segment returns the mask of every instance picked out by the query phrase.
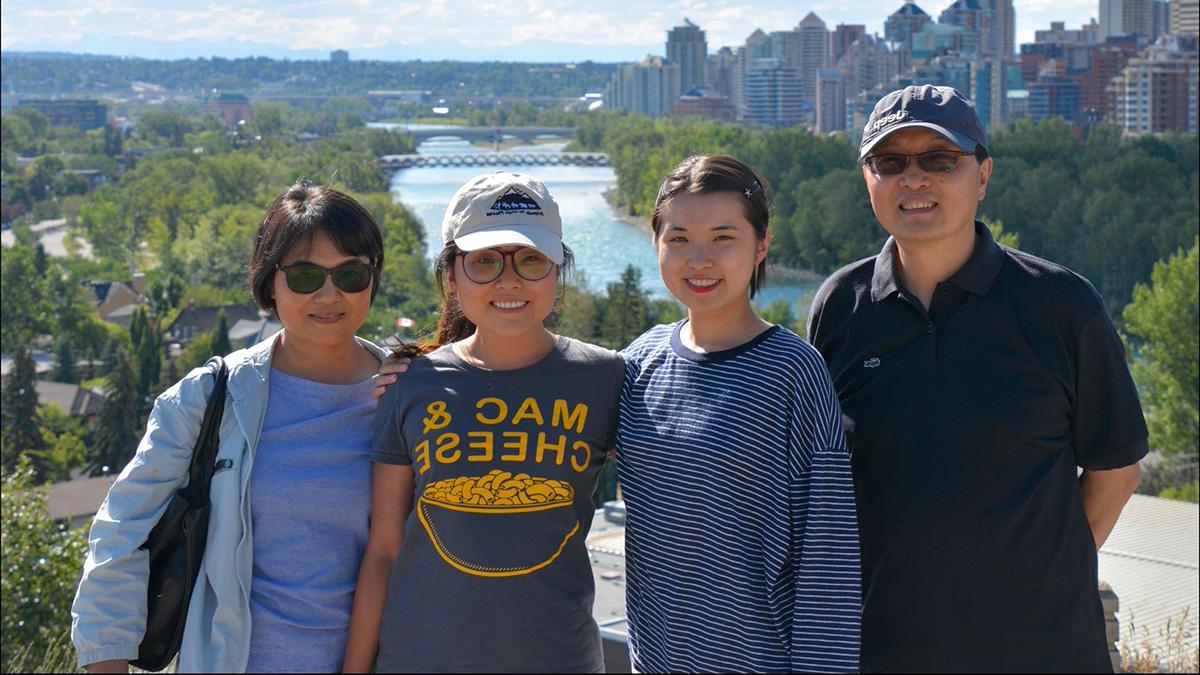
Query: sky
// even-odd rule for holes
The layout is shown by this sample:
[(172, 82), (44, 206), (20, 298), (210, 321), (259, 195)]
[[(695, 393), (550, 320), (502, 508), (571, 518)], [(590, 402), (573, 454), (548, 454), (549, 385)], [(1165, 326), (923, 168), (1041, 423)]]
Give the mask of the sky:
[[(209, 2), (174, 0), (5, 0), (0, 6), (0, 48), (4, 51), (50, 51), (164, 58), (269, 56), (273, 58), (324, 59), (332, 49), (348, 49), (352, 59), (412, 60), (601, 61), (634, 61), (648, 54), (663, 54), (666, 30), (688, 18), (706, 31), (710, 52), (726, 45), (736, 48), (756, 27), (768, 32), (791, 29), (811, 10), (832, 29), (839, 23), (865, 23), (869, 32), (882, 34), (883, 19), (904, 1), (789, 0), (659, 0), (339, 0), (217, 0)], [(1059, 19), (1074, 29), (1097, 15), (1099, 0), (1014, 0), (1017, 19), (1017, 43), (1032, 42), (1034, 32)], [(935, 18), (953, 0), (918, 0), (918, 4)]]

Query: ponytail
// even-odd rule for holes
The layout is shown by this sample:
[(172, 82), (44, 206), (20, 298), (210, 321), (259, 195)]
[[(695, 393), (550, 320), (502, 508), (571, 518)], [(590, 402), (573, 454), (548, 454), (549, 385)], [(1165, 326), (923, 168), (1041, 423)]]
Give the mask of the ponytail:
[(426, 354), (444, 345), (464, 339), (474, 333), (476, 327), (464, 314), (454, 294), (447, 289), (448, 276), (456, 258), (461, 252), (453, 242), (446, 245), (435, 261), (435, 274), (437, 286), (442, 303), (438, 324), (432, 339), (418, 342), (406, 343), (393, 350), (393, 355), (410, 358)]

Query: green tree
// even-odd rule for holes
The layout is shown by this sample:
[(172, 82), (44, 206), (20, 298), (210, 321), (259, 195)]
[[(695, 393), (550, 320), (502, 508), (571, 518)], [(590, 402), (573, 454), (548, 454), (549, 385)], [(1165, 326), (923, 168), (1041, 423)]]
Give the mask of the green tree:
[(576, 272), (575, 283), (566, 286), (555, 310), (555, 332), (591, 342), (597, 342), (600, 338), (597, 331), (598, 319), (598, 305), (596, 297), (585, 289), (586, 282), (581, 272)]
[(34, 467), (37, 476), (41, 481), (54, 482), (69, 480), (73, 469), (83, 466), (86, 461), (87, 449), (83, 440), (87, 434), (81, 419), (73, 417), (54, 404), (40, 406), (38, 410), (39, 423), (47, 442), (47, 447), (41, 450), (28, 453)]
[(288, 111), (286, 104), (274, 103), (254, 103), (252, 107), (252, 115), (250, 123), (251, 130), (265, 138), (281, 134), (285, 127), (285, 121)]
[(796, 321), (791, 302), (782, 298), (777, 298), (758, 311), (759, 315), (766, 321), (770, 323), (779, 325), (794, 329)]
[(151, 313), (162, 318), (178, 307), (183, 296), (184, 290), (183, 281), (174, 272), (168, 272), (165, 277), (161, 277), (150, 283), (147, 288), (146, 297)]
[(228, 325), (225, 311), (222, 308), (218, 313), (216, 326), (214, 330), (210, 349), (212, 354), (224, 357), (233, 351), (228, 334)]
[(22, 454), (43, 449), (46, 443), (38, 423), (38, 398), (35, 365), (32, 355), (25, 347), (19, 345), (13, 356), (14, 363), (12, 372), (6, 377), (2, 390), (2, 406), (0, 410), (0, 438), (3, 444), (3, 466), (5, 470), (12, 470)]
[(191, 132), (193, 127), (191, 122), (183, 113), (163, 110), (165, 111), (153, 111), (144, 115), (138, 122), (138, 128), (151, 139), (175, 147), (183, 146), (184, 134)]
[(5, 472), (0, 492), (3, 535), (0, 539), (3, 570), (0, 580), (0, 654), (3, 672), (21, 672), (36, 668), (44, 672), (67, 672), (75, 668), (72, 650), (64, 647), (69, 644), (70, 611), (81, 563), (87, 551), (86, 529), (82, 528), (72, 530), (66, 523), (54, 520), (46, 513), (47, 487), (35, 487), (33, 469), (26, 460), (11, 472)]
[(136, 359), (137, 389), (139, 398), (143, 403), (142, 408), (143, 412), (148, 412), (155, 392), (154, 388), (160, 380), (162, 360), (162, 340), (157, 317), (148, 316), (143, 307), (137, 307), (131, 319), (130, 334), (134, 358)]
[(179, 356), (173, 363), (179, 373), (184, 374), (195, 368), (202, 366), (214, 353), (212, 349), (213, 339), (212, 331), (195, 336), (183, 349)]
[(605, 302), (604, 317), (601, 327), (601, 336), (604, 344), (612, 348), (620, 349), (628, 344), (648, 327), (647, 296), (640, 286), (640, 271), (631, 264), (623, 271), (619, 281), (608, 283)]
[(109, 375), (104, 398), (98, 414), (98, 425), (88, 461), (89, 475), (96, 476), (119, 472), (133, 455), (139, 438), (141, 402), (139, 398), (137, 377), (122, 347), (116, 350), (116, 366)]
[(22, 120), (27, 124), (32, 136), (37, 139), (45, 138), (50, 128), (49, 120), (45, 115), (31, 108), (23, 107), (19, 107), (12, 110), (12, 115)]
[(999, 244), (1014, 249), (1019, 249), (1020, 245), (1020, 238), (1018, 234), (1005, 231), (1002, 222), (998, 220), (994, 221), (990, 221), (986, 219), (982, 219), (993, 238)]
[(75, 332), (75, 345), (86, 361), (86, 370), (85, 375), (88, 380), (96, 377), (95, 366), (104, 353), (109, 340), (109, 333), (105, 323), (94, 317), (89, 316), (79, 323)]
[(26, 154), (33, 152), (36, 147), (36, 138), (33, 130), (27, 120), (20, 116), (14, 115), (1, 115), (0, 120), (0, 143), (6, 152)]
[(1199, 237), (1188, 252), (1181, 250), (1167, 260), (1154, 264), (1151, 286), (1139, 284), (1133, 291), (1133, 302), (1124, 309), (1125, 331), (1134, 338), (1138, 357), (1134, 359), (1133, 372), (1143, 392), (1152, 446), (1167, 455), (1195, 460), (1198, 454), (1200, 398), (1197, 355), (1200, 351), (1200, 317), (1198, 313), (1198, 287), (1200, 283), (1200, 260), (1198, 256)]
[(132, 221), (126, 217), (127, 208), (123, 202), (122, 193), (115, 187), (106, 186), (99, 189), (88, 203), (81, 207), (78, 222), (81, 231), (91, 245), (98, 258), (125, 269), (134, 268), (142, 233), (136, 230)]
[(69, 383), (75, 383), (78, 379), (76, 368), (76, 359), (70, 334), (59, 334), (56, 340), (56, 355), (57, 365), (54, 378), (56, 382)]
[(35, 337), (46, 332), (49, 327), (49, 304), (46, 299), (42, 280), (35, 270), (33, 252), (25, 246), (17, 245), (6, 249), (0, 259), (0, 285), (3, 289), (4, 302), (0, 304), (0, 349), (7, 352), (12, 351), (19, 345), (30, 344)]

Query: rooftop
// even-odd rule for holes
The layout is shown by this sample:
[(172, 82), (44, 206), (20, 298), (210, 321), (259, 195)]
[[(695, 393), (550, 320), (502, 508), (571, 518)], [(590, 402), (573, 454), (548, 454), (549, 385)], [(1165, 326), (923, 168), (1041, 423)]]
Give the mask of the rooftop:
[(1198, 643), (1196, 624), (1200, 604), (1200, 504), (1135, 494), (1126, 506), (1115, 528), (1099, 553), (1099, 578), (1110, 584), (1119, 599), (1118, 617), (1123, 641), (1133, 638), (1136, 646), (1144, 638), (1160, 652), (1165, 652), (1167, 623), (1175, 627), (1186, 609), (1191, 629), (1185, 641), (1193, 650)]

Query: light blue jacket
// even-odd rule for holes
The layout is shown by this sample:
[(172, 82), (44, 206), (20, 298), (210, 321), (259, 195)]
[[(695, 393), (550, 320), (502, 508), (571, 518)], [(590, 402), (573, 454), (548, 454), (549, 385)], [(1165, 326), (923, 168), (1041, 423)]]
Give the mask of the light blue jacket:
[[(137, 452), (115, 482), (96, 515), (89, 536), (89, 551), (72, 610), (72, 640), (81, 666), (103, 660), (136, 659), (146, 620), (147, 553), (139, 547), (167, 507), (171, 495), (186, 483), (187, 470), (205, 407), (214, 382), (207, 369), (196, 369), (157, 398)], [(245, 672), (249, 657), (250, 625), (249, 591), (253, 566), (251, 520), (247, 494), (253, 459), (267, 407), (271, 358), (277, 335), (228, 356), (228, 392), (221, 426), (218, 462), (229, 460), (230, 468), (219, 468), (212, 478), (210, 520), (204, 561), (191, 598), (178, 663), (178, 672)], [(381, 359), (387, 354), (373, 343), (359, 339), (360, 343)]]

